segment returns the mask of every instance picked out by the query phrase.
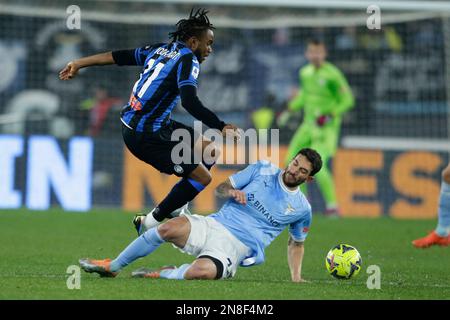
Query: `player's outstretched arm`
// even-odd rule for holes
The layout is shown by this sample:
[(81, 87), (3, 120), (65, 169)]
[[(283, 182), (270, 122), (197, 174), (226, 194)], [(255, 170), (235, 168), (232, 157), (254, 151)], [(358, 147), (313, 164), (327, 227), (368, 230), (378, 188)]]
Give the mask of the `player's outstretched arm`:
[(288, 108), (281, 113), (276, 120), (279, 127), (284, 127), (295, 112), (299, 111), (304, 105), (304, 94), (302, 89), (288, 104)]
[(217, 197), (224, 199), (232, 198), (237, 202), (241, 204), (246, 205), (246, 195), (243, 191), (234, 189), (229, 179), (227, 179), (227, 180), (217, 186), (215, 190), (215, 193)]
[(60, 80), (69, 80), (76, 76), (79, 69), (91, 66), (106, 65), (115, 64), (113, 57), (112, 52), (106, 52), (78, 59), (71, 61), (60, 71), (59, 76)]
[(347, 80), (343, 74), (338, 70), (337, 70), (335, 82), (337, 87), (336, 94), (336, 99), (337, 103), (335, 109), (336, 115), (340, 115), (348, 111), (354, 107), (355, 103), (355, 99)]
[(289, 236), (288, 247), (288, 264), (290, 269), (291, 275), (291, 280), (294, 282), (308, 282), (302, 278), (301, 274), (301, 270), (304, 253), (304, 242), (297, 242), (290, 237)]
[(234, 138), (235, 140), (239, 140), (240, 136), (239, 128), (236, 126), (231, 124), (227, 124), (219, 119), (216, 114), (204, 106), (200, 100), (197, 95), (197, 90), (195, 86), (185, 85), (180, 88), (180, 94), (182, 105), (193, 117), (201, 121), (209, 127), (221, 131), (223, 136), (228, 136)]

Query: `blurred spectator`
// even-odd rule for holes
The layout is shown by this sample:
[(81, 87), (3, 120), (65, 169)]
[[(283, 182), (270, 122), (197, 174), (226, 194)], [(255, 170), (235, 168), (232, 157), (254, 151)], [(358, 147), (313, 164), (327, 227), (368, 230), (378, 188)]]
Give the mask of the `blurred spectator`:
[(403, 42), (401, 37), (397, 31), (393, 27), (389, 26), (385, 28), (385, 37), (388, 48), (395, 52), (401, 52), (403, 48)]
[(279, 46), (281, 46), (289, 44), (290, 40), (290, 33), (288, 28), (277, 28), (274, 33), (273, 36), (272, 42), (276, 45)]
[(275, 114), (278, 109), (276, 105), (276, 99), (274, 95), (269, 93), (266, 96), (264, 105), (259, 108), (255, 110), (251, 113), (251, 117), (254, 128), (258, 129), (270, 129), (272, 126)]
[(435, 48), (439, 46), (443, 41), (440, 34), (435, 29), (432, 23), (425, 23), (420, 25), (422, 26), (414, 33), (414, 44), (417, 50), (421, 50)]
[(338, 34), (336, 37), (335, 43), (336, 49), (341, 50), (350, 50), (355, 48), (357, 44), (356, 41), (356, 31), (355, 27), (348, 27), (344, 28), (343, 32)]
[(388, 49), (394, 52), (399, 52), (403, 50), (403, 42), (402, 38), (397, 30), (392, 26), (386, 26), (380, 31), (374, 31), (362, 33), (358, 41), (361, 45), (363, 49), (372, 50), (384, 50)]
[(121, 107), (124, 103), (122, 99), (114, 97), (110, 97), (106, 89), (99, 87), (95, 89), (94, 97), (83, 101), (81, 105), (81, 110), (89, 110), (89, 124), (87, 132), (90, 136), (96, 136), (100, 135), (101, 131), (105, 129), (105, 123), (111, 109), (115, 107)]

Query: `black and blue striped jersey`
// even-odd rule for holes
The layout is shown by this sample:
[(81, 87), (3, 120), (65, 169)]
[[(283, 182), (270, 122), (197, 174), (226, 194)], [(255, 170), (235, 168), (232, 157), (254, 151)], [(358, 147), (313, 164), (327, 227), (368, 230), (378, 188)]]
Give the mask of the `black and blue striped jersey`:
[(180, 89), (184, 86), (190, 86), (197, 87), (197, 79), (199, 75), (200, 69), (199, 63), (194, 53), (182, 42), (179, 41), (171, 43), (161, 43), (140, 48), (134, 49), (134, 55), (129, 54), (126, 60), (116, 58), (119, 56), (118, 51), (113, 52), (113, 56), (118, 65), (140, 65), (144, 66), (139, 78), (134, 85), (128, 102), (121, 112), (121, 120), (127, 126), (139, 132), (156, 132), (165, 124), (169, 121), (171, 113), (174, 108), (180, 100)]

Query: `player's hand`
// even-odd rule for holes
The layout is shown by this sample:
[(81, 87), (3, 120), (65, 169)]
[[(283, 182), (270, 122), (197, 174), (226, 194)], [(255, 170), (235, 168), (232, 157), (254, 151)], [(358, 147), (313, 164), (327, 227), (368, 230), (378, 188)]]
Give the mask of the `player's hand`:
[(229, 196), (235, 200), (237, 202), (243, 205), (246, 205), (246, 194), (243, 192), (242, 191), (233, 189), (234, 190), (229, 190)]
[(59, 74), (59, 78), (62, 80), (69, 80), (76, 76), (77, 73), (80, 68), (75, 62), (71, 61), (61, 70)]
[(291, 115), (289, 111), (284, 111), (278, 116), (277, 121), (277, 126), (280, 128), (285, 127), (290, 118)]
[(239, 141), (241, 138), (241, 133), (242, 129), (241, 129), (236, 126), (232, 124), (226, 124), (222, 130), (222, 135), (227, 138), (229, 137), (233, 139), (235, 141)]

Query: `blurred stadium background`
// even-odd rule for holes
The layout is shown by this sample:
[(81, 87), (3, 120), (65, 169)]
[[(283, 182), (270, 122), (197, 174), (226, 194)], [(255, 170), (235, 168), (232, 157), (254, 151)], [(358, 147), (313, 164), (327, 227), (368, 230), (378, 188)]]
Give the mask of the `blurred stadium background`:
[[(329, 60), (344, 72), (356, 97), (356, 106), (344, 119), (339, 152), (331, 164), (337, 187), (339, 205), (344, 216), (376, 217), (386, 215), (399, 218), (436, 218), (441, 169), (448, 161), (450, 126), (450, 3), (441, 1), (373, 1), (381, 7), (381, 30), (369, 30), (365, 24), (370, 15), (366, 10), (372, 1), (214, 1), (178, 1), (108, 0), (102, 1), (0, 0), (0, 209), (24, 208), (42, 210), (57, 206), (69, 211), (85, 211), (94, 208), (116, 208), (134, 212), (149, 208), (165, 196), (177, 179), (160, 174), (148, 166), (141, 164), (125, 151), (120, 130), (119, 111), (126, 101), (139, 71), (136, 67), (96, 67), (83, 70), (80, 77), (68, 82), (58, 80), (58, 72), (68, 61), (82, 56), (115, 49), (133, 48), (165, 40), (177, 21), (187, 15), (193, 5), (208, 8), (212, 22), (217, 28), (214, 54), (202, 65), (199, 94), (205, 104), (227, 121), (247, 129), (255, 126), (254, 112), (263, 107), (270, 107), (273, 119), (283, 110), (298, 88), (298, 69), (306, 63), (303, 54), (307, 38), (316, 37), (324, 39), (329, 51)], [(213, 194), (214, 186), (241, 167), (218, 165), (213, 174), (213, 184), (194, 201), (194, 211), (211, 213), (219, 204)], [(81, 29), (69, 30), (66, 23), (70, 14), (65, 9), (74, 4), (81, 8)], [(300, 114), (280, 131), (281, 144), (286, 145), (302, 119)], [(313, 210), (319, 212), (324, 208), (321, 198), (313, 187), (312, 198)], [(177, 108), (173, 118), (189, 124), (193, 120), (182, 108)], [(270, 128), (277, 128), (273, 120)]]

